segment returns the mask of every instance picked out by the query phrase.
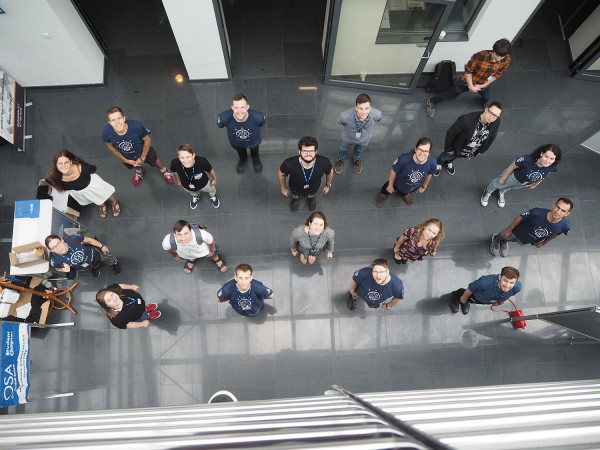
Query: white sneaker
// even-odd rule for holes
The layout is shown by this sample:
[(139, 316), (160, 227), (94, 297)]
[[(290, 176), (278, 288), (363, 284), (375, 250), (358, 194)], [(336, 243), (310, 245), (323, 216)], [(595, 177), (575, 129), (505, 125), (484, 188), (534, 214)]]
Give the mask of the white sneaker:
[(505, 206), (505, 202), (504, 193), (500, 192), (499, 191), (498, 201), (498, 205), (501, 209), (502, 208)]
[(442, 168), (442, 166), (438, 164), (436, 167), (436, 172), (434, 173), (434, 177), (438, 177), (440, 175)]
[(488, 205), (489, 199), (491, 194), (487, 192), (487, 190), (488, 189), (484, 188), (480, 201), (481, 205), (485, 207)]

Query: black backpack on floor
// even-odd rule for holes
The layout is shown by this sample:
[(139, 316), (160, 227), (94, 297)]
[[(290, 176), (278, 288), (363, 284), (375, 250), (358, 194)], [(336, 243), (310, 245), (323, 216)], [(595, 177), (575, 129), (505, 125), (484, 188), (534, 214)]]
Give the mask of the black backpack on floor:
[(430, 83), (426, 86), (426, 92), (440, 93), (453, 88), (456, 81), (456, 67), (454, 62), (449, 60), (444, 60), (436, 65), (434, 77)]

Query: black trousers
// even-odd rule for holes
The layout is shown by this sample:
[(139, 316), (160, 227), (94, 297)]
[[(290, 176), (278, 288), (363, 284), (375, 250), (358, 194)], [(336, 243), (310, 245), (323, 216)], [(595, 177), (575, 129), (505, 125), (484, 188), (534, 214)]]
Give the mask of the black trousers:
[[(242, 162), (247, 160), (247, 153), (246, 148), (238, 146), (231, 144), (232, 147), (238, 152), (239, 158)], [(252, 159), (254, 160), (259, 158), (259, 146), (257, 146), (253, 148), (250, 148), (250, 154)]]

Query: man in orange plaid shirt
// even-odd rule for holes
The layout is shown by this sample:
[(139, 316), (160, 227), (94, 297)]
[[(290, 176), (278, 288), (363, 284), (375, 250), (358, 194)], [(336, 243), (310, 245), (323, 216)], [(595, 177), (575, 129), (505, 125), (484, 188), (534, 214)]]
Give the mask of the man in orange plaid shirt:
[(435, 105), (444, 101), (452, 100), (467, 91), (476, 92), (480, 95), (484, 105), (489, 102), (490, 94), (489, 86), (504, 73), (505, 69), (510, 65), (511, 59), (509, 53), (511, 49), (511, 43), (506, 39), (501, 39), (494, 43), (493, 50), (483, 50), (474, 54), (465, 66), (465, 72), (461, 78), (452, 89), (438, 94), (427, 100), (427, 107), (426, 112), (429, 117), (433, 117), (435, 112)]

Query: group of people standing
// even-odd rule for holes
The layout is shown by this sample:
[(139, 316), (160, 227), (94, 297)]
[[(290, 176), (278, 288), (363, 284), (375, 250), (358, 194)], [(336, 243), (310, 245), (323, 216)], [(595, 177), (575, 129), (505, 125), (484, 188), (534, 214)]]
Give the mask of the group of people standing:
[[(465, 66), (465, 73), (452, 90), (427, 99), (427, 115), (433, 118), (436, 105), (468, 91), (480, 93), (484, 111), (461, 115), (447, 131), (443, 151), (436, 159), (431, 154), (433, 143), (428, 137), (419, 138), (413, 150), (398, 156), (392, 165), (389, 176), (375, 197), (375, 205), (380, 207), (389, 195), (397, 192), (408, 206), (414, 206), (413, 193), (424, 194), (433, 177), (438, 177), (444, 168), (449, 175), (456, 175), (454, 161), (458, 158), (471, 159), (487, 152), (497, 137), (503, 106), (499, 101), (490, 101), (490, 84), (501, 76), (510, 63), (510, 43), (504, 38), (494, 44), (493, 49), (477, 52)], [(335, 233), (322, 211), (316, 211), (316, 199), (324, 176), (323, 196), (331, 190), (334, 173), (342, 174), (346, 155), (352, 146), (352, 168), (357, 175), (363, 171), (361, 156), (371, 141), (373, 125), (383, 119), (381, 111), (371, 106), (371, 98), (363, 93), (356, 98), (354, 107), (340, 113), (338, 122), (343, 128), (334, 163), (318, 153), (318, 140), (311, 136), (303, 136), (298, 143), (298, 154), (284, 160), (277, 173), (283, 197), (290, 197), (290, 211), (297, 211), (302, 197), (306, 199), (310, 216), (292, 231), (290, 238), (291, 253), (303, 264), (313, 264), (324, 252), (328, 260), (333, 258)], [(151, 144), (150, 131), (139, 122), (126, 118), (121, 108), (112, 105), (106, 112), (108, 123), (102, 131), (102, 139), (110, 150), (129, 169), (134, 169), (133, 186), (139, 187), (144, 177), (144, 165), (158, 168), (168, 185), (175, 183), (191, 196), (189, 207), (197, 209), (202, 191), (207, 193), (213, 208), (219, 208), (220, 200), (216, 193), (217, 175), (209, 160), (196, 154), (192, 144), (182, 144), (167, 169)], [(114, 217), (121, 215), (121, 208), (113, 187), (96, 174), (97, 167), (66, 150), (60, 150), (55, 155), (46, 179), (55, 190), (68, 192), (80, 205), (97, 204), (101, 218), (107, 218), (109, 207)], [(508, 227), (492, 236), (490, 247), (493, 256), (508, 256), (508, 242), (529, 243), (539, 248), (571, 228), (567, 218), (574, 204), (568, 199), (560, 197), (551, 209), (534, 208), (519, 215)], [(483, 190), (480, 201), (485, 208), (493, 192), (498, 191), (498, 207), (505, 207), (505, 192), (522, 187), (534, 189), (551, 173), (556, 172), (563, 154), (557, 144), (544, 144), (529, 154), (519, 156)], [(217, 127), (226, 128), (230, 145), (238, 152), (237, 174), (245, 173), (249, 152), (254, 172), (261, 173), (263, 168), (259, 153), (262, 140), (260, 131), (266, 120), (264, 113), (251, 109), (245, 94), (235, 94), (230, 109), (218, 114)], [(45, 243), (50, 252), (52, 267), (74, 280), (78, 271), (89, 270), (97, 278), (101, 264), (109, 266), (118, 275), (122, 267), (105, 244), (92, 237), (75, 235), (63, 238), (50, 234)], [(370, 266), (357, 270), (351, 280), (347, 305), (350, 310), (355, 310), (359, 298), (365, 301), (368, 307), (389, 310), (404, 297), (404, 283), (390, 269), (388, 259), (378, 258)], [(176, 260), (184, 262), (184, 273), (191, 274), (198, 260), (210, 257), (221, 273), (228, 269), (213, 236), (200, 224), (178, 220), (162, 242), (162, 247)], [(97, 292), (96, 299), (114, 325), (120, 328), (148, 327), (148, 321), (161, 316), (156, 304), (146, 305), (137, 285), (115, 284)], [(471, 303), (500, 304), (521, 289), (518, 270), (507, 265), (499, 275), (484, 276), (452, 294), (451, 311), (467, 314)], [(273, 290), (253, 278), (253, 269), (248, 263), (241, 263), (235, 267), (234, 279), (224, 284), (217, 294), (218, 302), (229, 302), (237, 313), (251, 317), (260, 314), (265, 300), (274, 298)], [(432, 217), (404, 230), (392, 247), (393, 260), (399, 264), (423, 260), (427, 256), (434, 256), (446, 233), (441, 220)]]

